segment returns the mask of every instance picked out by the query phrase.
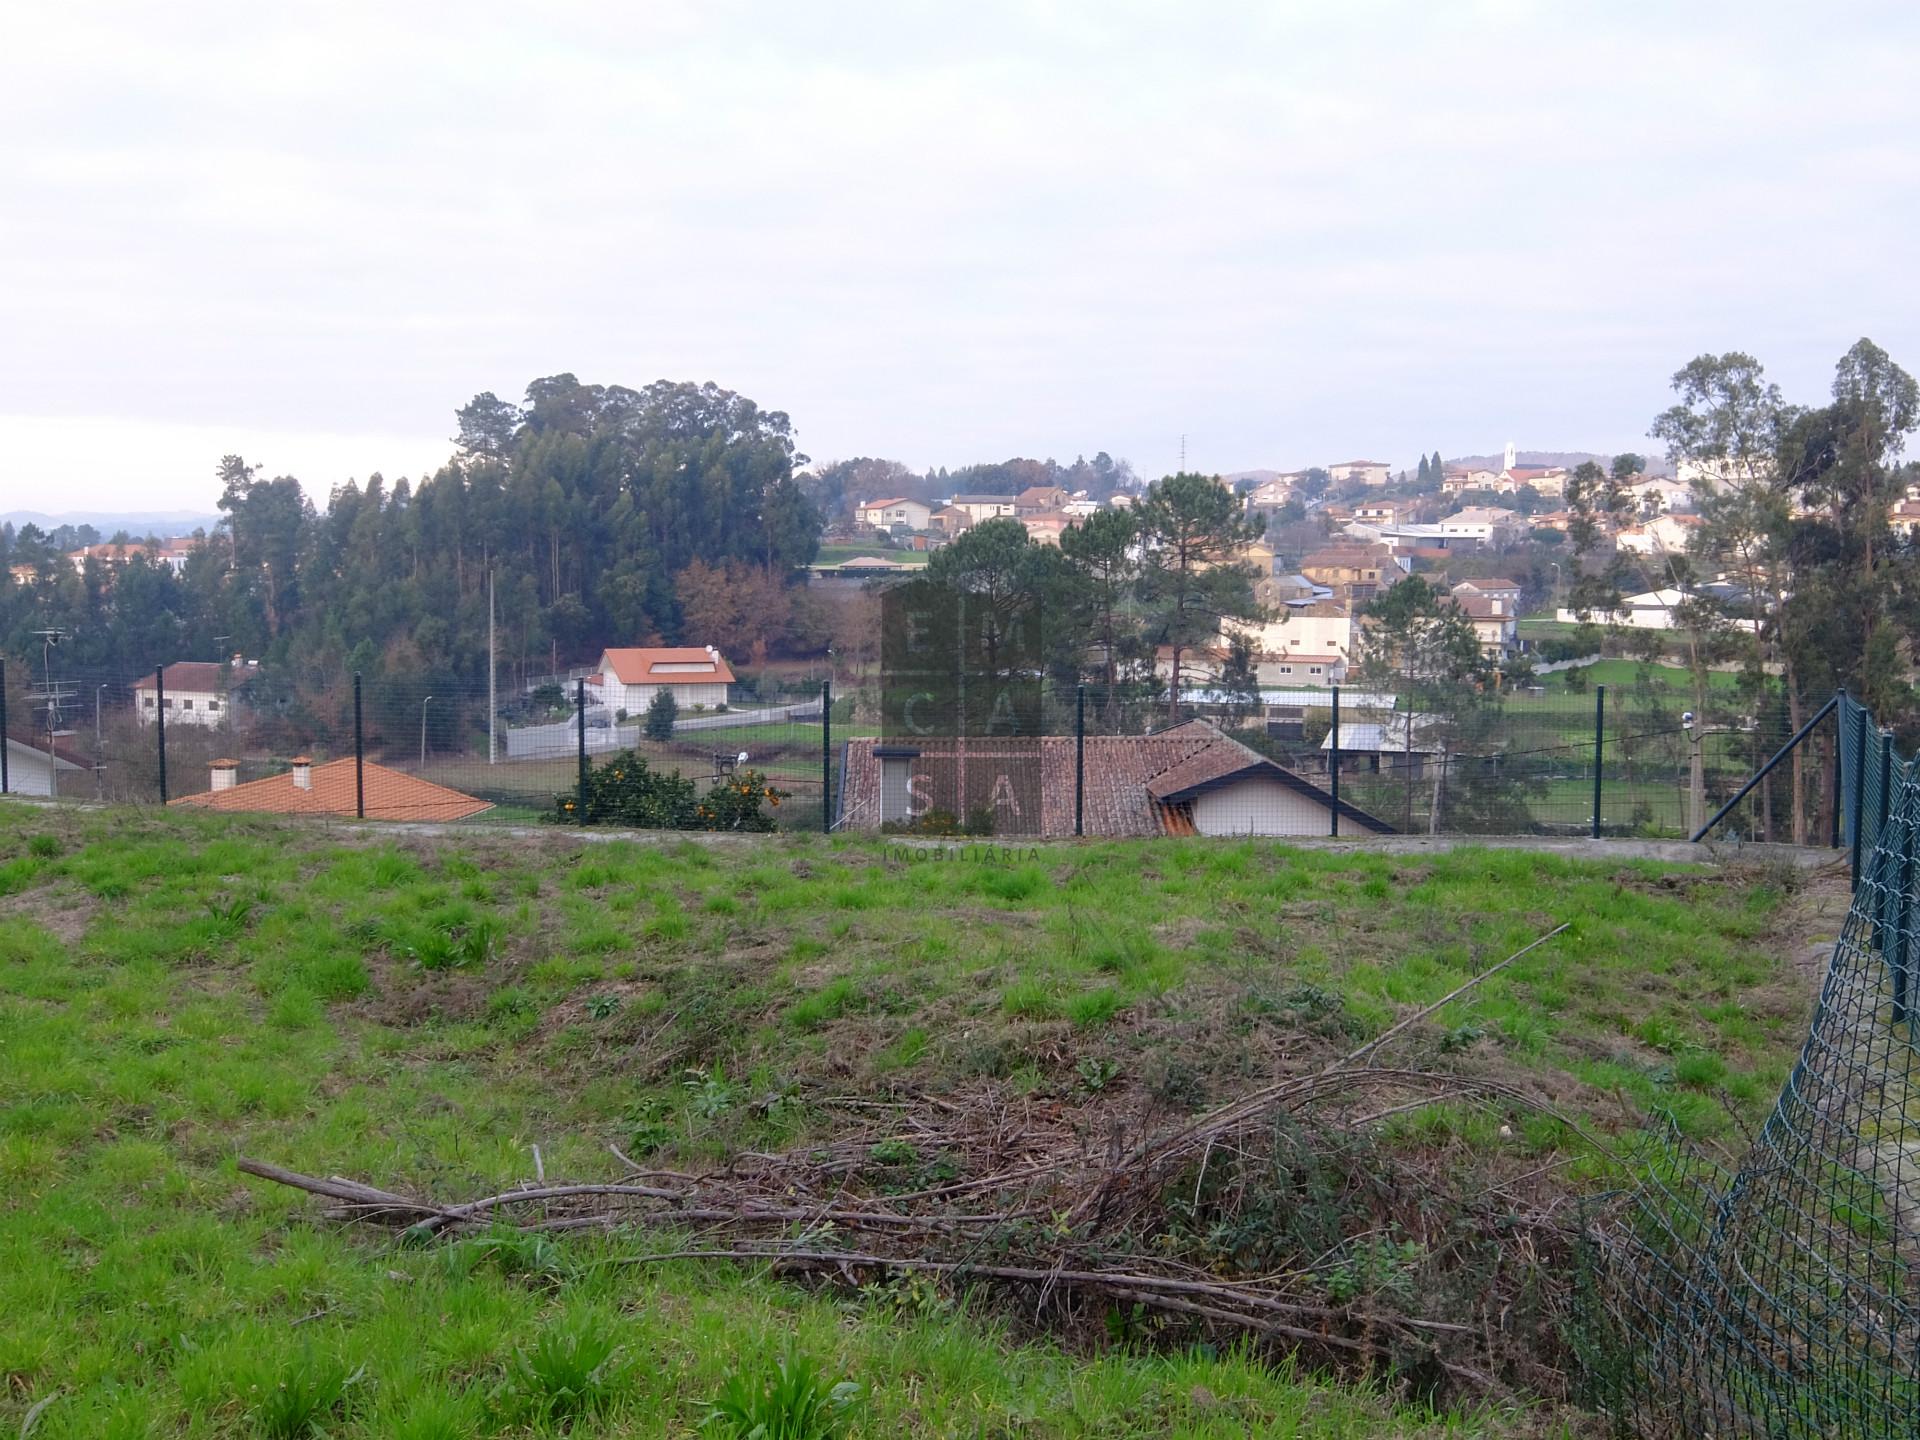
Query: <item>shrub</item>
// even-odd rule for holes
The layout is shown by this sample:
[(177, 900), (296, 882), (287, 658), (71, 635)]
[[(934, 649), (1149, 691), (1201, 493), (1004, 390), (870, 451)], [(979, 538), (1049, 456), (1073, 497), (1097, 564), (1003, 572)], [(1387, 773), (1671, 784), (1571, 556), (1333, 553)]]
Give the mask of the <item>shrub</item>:
[[(588, 771), (584, 801), (587, 821), (645, 828), (771, 832), (777, 827), (773, 813), (790, 794), (771, 785), (761, 773), (747, 769), (717, 783), (701, 798), (692, 782), (674, 774), (653, 770), (644, 757), (625, 749)], [(579, 823), (582, 799), (579, 787), (557, 797), (553, 819), (560, 823)]]
[(345, 1407), (349, 1392), (364, 1374), (360, 1369), (349, 1372), (342, 1361), (307, 1350), (286, 1366), (251, 1409), (261, 1433), (273, 1440), (295, 1440), (319, 1433), (324, 1422), (336, 1416)]
[(670, 690), (663, 688), (657, 690), (648, 708), (645, 723), (645, 734), (650, 739), (663, 742), (671, 739), (678, 713), (678, 705)]
[(603, 1410), (625, 1385), (631, 1368), (609, 1333), (589, 1321), (568, 1324), (556, 1323), (543, 1330), (533, 1346), (517, 1353), (509, 1367), (509, 1380), (525, 1406), (542, 1419), (561, 1419)]
[(845, 1417), (859, 1396), (859, 1385), (848, 1380), (830, 1384), (806, 1358), (789, 1354), (779, 1361), (773, 1374), (750, 1375), (736, 1371), (712, 1402), (701, 1428), (726, 1440), (831, 1440), (842, 1433)]

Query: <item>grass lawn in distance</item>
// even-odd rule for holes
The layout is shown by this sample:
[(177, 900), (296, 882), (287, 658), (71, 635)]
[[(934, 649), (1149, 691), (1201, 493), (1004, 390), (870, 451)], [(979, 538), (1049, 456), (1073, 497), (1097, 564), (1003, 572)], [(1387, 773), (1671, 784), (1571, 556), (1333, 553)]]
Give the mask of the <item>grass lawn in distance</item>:
[[(852, 1436), (1557, 1435), (1558, 1420), (1503, 1411), (1437, 1415), (1240, 1355), (1061, 1348), (957, 1297), (812, 1292), (727, 1269), (610, 1267), (619, 1237), (416, 1249), (321, 1222), (307, 1198), (238, 1175), (236, 1154), (458, 1198), (528, 1178), (535, 1143), (550, 1177), (613, 1178), (610, 1143), (671, 1168), (832, 1135), (835, 1096), (1008, 1094), (1088, 1109), (1126, 1095), (1187, 1111), (1257, 1084), (1301, 1006), (1373, 1033), (1566, 918), (1575, 928), (1434, 1018), (1410, 1058), (1536, 1080), (1594, 1125), (1621, 1123), (1621, 1094), (1712, 1136), (1771, 1101), (1803, 1032), (1808, 996), (1791, 963), (1766, 942), (1785, 902), (1782, 879), (1474, 848), (1414, 858), (1246, 841), (1053, 846), (1010, 864), (904, 863), (886, 846), (800, 836), (711, 843), (384, 837), (259, 819), (9, 808), (0, 836), (0, 1188), (0, 1413), (16, 1428), (41, 1400), (35, 1437), (263, 1435), (277, 1407), (356, 1375), (324, 1429), (337, 1436), (687, 1435), (730, 1374), (762, 1371), (789, 1347), (863, 1387)], [(543, 1337), (608, 1336), (622, 1348), (617, 1382), (570, 1422), (557, 1418), (527, 1357)], [(1486, 1112), (1441, 1103), (1404, 1121), (1465, 1145), (1512, 1143), (1549, 1160), (1566, 1134), (1522, 1113), (1504, 1142)], [(449, 967), (448, 936), (486, 936)], [(1109, 1081), (1096, 1097), (1080, 1081), (1090, 1060)]]

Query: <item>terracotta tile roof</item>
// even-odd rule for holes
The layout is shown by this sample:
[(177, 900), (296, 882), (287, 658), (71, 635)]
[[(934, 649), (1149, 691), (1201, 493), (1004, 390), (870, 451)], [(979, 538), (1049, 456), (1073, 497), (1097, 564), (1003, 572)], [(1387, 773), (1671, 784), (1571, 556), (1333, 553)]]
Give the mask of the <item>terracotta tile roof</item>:
[[(1196, 795), (1242, 776), (1265, 775), (1330, 805), (1332, 798), (1318, 787), (1227, 736), (1205, 720), (1194, 720), (1155, 734), (1139, 736), (1088, 736), (1085, 743), (1083, 826), (1088, 837), (1133, 838), (1194, 833), (1192, 820), (1182, 807)], [(1013, 790), (1039, 798), (1038, 816), (1021, 814), (1022, 830), (1009, 827), (1003, 808), (998, 833), (1060, 839), (1073, 836), (1075, 741), (1070, 735), (1017, 739), (968, 739), (924, 736), (910, 743), (869, 738), (850, 739), (843, 754), (839, 806), (843, 824), (862, 829), (879, 829), (880, 763), (875, 751), (904, 746), (915, 752), (915, 774), (930, 777), (933, 805), (958, 815), (970, 806), (938, 792), (960, 761), (997, 762), (967, 783), (970, 793), (1001, 773), (1013, 776)], [(1390, 826), (1342, 802), (1341, 815), (1379, 833), (1390, 833)]]
[(921, 503), (912, 501), (907, 497), (890, 497), (890, 498), (867, 501), (860, 504), (857, 508), (861, 510), (867, 510), (883, 508), (908, 503)]
[[(291, 772), (233, 786), (227, 789), (179, 797), (168, 803), (220, 811), (352, 817), (356, 815), (355, 763), (350, 757), (311, 767), (311, 789), (297, 787)], [(393, 821), (455, 821), (492, 808), (490, 803), (423, 779), (368, 761), (364, 766), (365, 818)]]
[[(724, 682), (733, 683), (734, 676), (724, 659), (702, 647), (669, 647), (665, 648), (628, 648), (608, 649), (603, 653), (616, 679), (625, 684), (690, 684)], [(659, 668), (659, 667), (699, 664), (710, 668), (697, 671)]]
[[(245, 683), (250, 676), (248, 669), (217, 662), (174, 662), (163, 667), (165, 686), (169, 692), (200, 693), (223, 693), (232, 686)], [(131, 688), (138, 690), (154, 689), (155, 677), (149, 672), (134, 682)]]

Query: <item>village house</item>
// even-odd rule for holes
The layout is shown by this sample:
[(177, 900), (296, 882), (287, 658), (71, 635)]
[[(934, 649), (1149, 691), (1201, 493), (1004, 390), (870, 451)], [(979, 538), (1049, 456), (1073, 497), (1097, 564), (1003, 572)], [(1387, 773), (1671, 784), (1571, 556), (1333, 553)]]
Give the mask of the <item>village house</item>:
[(917, 500), (897, 497), (864, 502), (856, 508), (856, 520), (860, 525), (887, 532), (897, 525), (913, 530), (927, 529), (933, 511), (931, 507)]
[(1516, 647), (1517, 619), (1512, 606), (1503, 601), (1479, 595), (1456, 596), (1456, 603), (1471, 623), (1483, 653), (1490, 658), (1500, 659), (1511, 653)]
[(1445, 538), (1474, 540), (1486, 545), (1503, 546), (1516, 540), (1523, 529), (1517, 512), (1500, 507), (1466, 507), (1452, 515), (1443, 517), (1438, 523), (1440, 535)]
[(1637, 477), (1622, 488), (1632, 498), (1637, 509), (1646, 516), (1678, 512), (1692, 512), (1695, 502), (1692, 487), (1679, 481), (1656, 477)]
[(1521, 489), (1530, 489), (1544, 498), (1558, 498), (1563, 495), (1568, 475), (1566, 468), (1559, 466), (1516, 466), (1502, 472), (1494, 487), (1497, 493), (1513, 493)]
[(1061, 511), (1049, 511), (1026, 514), (1018, 517), (1025, 528), (1030, 539), (1037, 543), (1058, 546), (1063, 533), (1080, 523), (1079, 518)]
[(1358, 501), (1352, 508), (1352, 519), (1364, 522), (1384, 522), (1390, 524), (1402, 519), (1410, 518), (1415, 508), (1415, 502), (1403, 500)]
[(1071, 501), (1072, 497), (1064, 488), (1057, 486), (1034, 486), (1024, 490), (1014, 497), (1015, 515), (1021, 517), (1059, 511)]
[(243, 700), (243, 690), (258, 673), (258, 663), (236, 657), (230, 662), (174, 662), (163, 667), (159, 678), (164, 681), (164, 712), (159, 702), (161, 688), (153, 674), (144, 675), (132, 685), (136, 718), (141, 725), (152, 723), (163, 714), (168, 724), (185, 724), (214, 729), (231, 722), (234, 707)]
[(1271, 607), (1284, 606), (1298, 608), (1334, 598), (1331, 587), (1319, 584), (1298, 573), (1278, 573), (1261, 577), (1255, 581), (1255, 598), (1264, 606)]
[[(1712, 598), (1724, 605), (1744, 604), (1745, 592), (1726, 581), (1714, 581), (1689, 589), (1667, 587), (1624, 597), (1615, 609), (1595, 612), (1589, 619), (1595, 622), (1645, 630), (1667, 630), (1680, 628), (1681, 622), (1676, 613), (1679, 607), (1691, 597), (1697, 595)], [(1731, 628), (1750, 632), (1757, 629), (1757, 621), (1750, 618), (1733, 618), (1723, 622)], [(1560, 608), (1555, 617), (1564, 623), (1580, 623), (1582, 618), (1571, 609)]]
[(1349, 671), (1348, 658), (1339, 654), (1263, 653), (1255, 656), (1255, 673), (1259, 684), (1294, 687), (1325, 687), (1345, 684)]
[(1348, 543), (1331, 545), (1308, 556), (1301, 562), (1300, 573), (1310, 580), (1329, 587), (1336, 599), (1353, 604), (1362, 604), (1406, 577), (1406, 570), (1385, 545)]
[(1660, 514), (1642, 523), (1621, 527), (1613, 537), (1616, 549), (1642, 555), (1673, 555), (1686, 553), (1692, 536), (1702, 523), (1699, 516), (1685, 514)]
[[(1420, 779), (1430, 758), (1442, 752), (1437, 737), (1440, 721), (1433, 715), (1392, 712), (1377, 720), (1343, 720), (1338, 736), (1339, 763), (1342, 773), (1385, 772), (1401, 778)], [(1330, 729), (1320, 744), (1320, 771), (1325, 774), (1332, 770), (1335, 736)]]
[(955, 495), (947, 502), (949, 507), (960, 510), (967, 515), (969, 524), (977, 524), (985, 520), (1016, 515), (1015, 497), (1004, 495)]
[(238, 761), (218, 758), (211, 763), (208, 790), (172, 799), (169, 805), (223, 811), (356, 818), (363, 805), (366, 819), (414, 822), (452, 822), (492, 809), (491, 803), (369, 760), (357, 768), (352, 756), (316, 765), (305, 755), (294, 757), (287, 772), (243, 783), (238, 781)]
[(1463, 602), (1470, 597), (1483, 598), (1505, 606), (1505, 613), (1517, 615), (1523, 587), (1517, 582), (1504, 578), (1471, 578), (1452, 585), (1450, 593), (1455, 600)]
[[(1392, 833), (1391, 827), (1228, 736), (1207, 720), (1193, 720), (1153, 735), (1084, 737), (1082, 816), (1085, 836), (1103, 838), (1211, 835), (1325, 835), (1336, 808), (1343, 823), (1371, 833)], [(994, 836), (1066, 839), (1075, 834), (1076, 742), (1070, 735), (1007, 740), (921, 737), (909, 745), (865, 737), (848, 741), (838, 788), (838, 825), (856, 829), (910, 829), (931, 814), (990, 817)]]
[(1378, 462), (1367, 460), (1355, 460), (1328, 465), (1327, 469), (1332, 482), (1337, 484), (1355, 480), (1369, 487), (1380, 487), (1389, 483), (1391, 476), (1391, 466), (1386, 462)]
[(965, 510), (953, 505), (945, 505), (931, 512), (928, 529), (944, 534), (950, 539), (965, 531), (974, 523), (970, 514)]
[(671, 695), (682, 712), (695, 707), (716, 708), (727, 704), (733, 673), (716, 648), (708, 647), (610, 648), (602, 652), (598, 674), (588, 677), (587, 685), (598, 690), (602, 707), (633, 715), (643, 714), (661, 691)]
[(1291, 607), (1275, 619), (1258, 624), (1228, 622), (1223, 628), (1223, 637), (1244, 636), (1256, 654), (1279, 663), (1299, 657), (1338, 657), (1343, 663), (1358, 660), (1356, 645), (1358, 638), (1354, 617), (1347, 604), (1325, 599), (1305, 606)]

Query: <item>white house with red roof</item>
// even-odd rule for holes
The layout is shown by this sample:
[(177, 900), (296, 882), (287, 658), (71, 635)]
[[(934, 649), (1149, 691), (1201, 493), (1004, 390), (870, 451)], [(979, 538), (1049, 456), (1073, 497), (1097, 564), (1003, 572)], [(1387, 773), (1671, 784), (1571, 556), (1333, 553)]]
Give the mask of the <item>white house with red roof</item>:
[(904, 497), (892, 497), (875, 500), (865, 501), (856, 507), (856, 521), (861, 525), (884, 531), (899, 525), (918, 531), (927, 529), (934, 508), (922, 502)]
[(710, 647), (608, 648), (601, 656), (598, 675), (589, 677), (588, 684), (599, 688), (602, 706), (635, 715), (645, 712), (659, 691), (670, 693), (682, 711), (695, 707), (715, 708), (728, 703), (728, 688), (735, 676), (717, 649)]
[(132, 685), (137, 720), (142, 724), (151, 724), (163, 714), (168, 724), (188, 724), (203, 728), (217, 728), (229, 723), (237, 696), (257, 673), (257, 663), (236, 657), (230, 662), (174, 662), (163, 667), (159, 679), (153, 674), (144, 675)]

